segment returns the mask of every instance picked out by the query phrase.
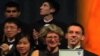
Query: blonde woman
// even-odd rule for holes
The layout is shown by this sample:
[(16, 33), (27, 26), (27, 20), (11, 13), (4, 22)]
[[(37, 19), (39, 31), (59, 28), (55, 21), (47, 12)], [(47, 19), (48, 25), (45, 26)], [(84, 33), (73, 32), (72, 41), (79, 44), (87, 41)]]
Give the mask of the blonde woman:
[(43, 50), (36, 50), (34, 53), (33, 51), (33, 55), (37, 54), (35, 55), (39, 56), (49, 56), (47, 55), (52, 56), (59, 56), (59, 52), (57, 51), (59, 51), (59, 47), (61, 38), (61, 35), (62, 37), (64, 33), (63, 32), (61, 28), (53, 24), (49, 24), (48, 26), (44, 26), (41, 30), (40, 32), (40, 36), (41, 40), (43, 40), (44, 45), (45, 43), (46, 48)]

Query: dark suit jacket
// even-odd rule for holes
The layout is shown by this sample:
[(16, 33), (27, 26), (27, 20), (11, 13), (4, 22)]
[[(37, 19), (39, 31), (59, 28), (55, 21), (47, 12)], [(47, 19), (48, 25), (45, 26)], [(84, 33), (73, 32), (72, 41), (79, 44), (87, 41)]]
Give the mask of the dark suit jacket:
[(99, 56), (95, 54), (86, 50), (84, 50), (84, 56)]
[(44, 22), (43, 19), (41, 19), (33, 23), (33, 28), (34, 28), (39, 31), (45, 24), (54, 24), (62, 28), (63, 31), (65, 31), (65, 25), (66, 27), (65, 23), (59, 21), (54, 18), (53, 20), (47, 23)]
[(52, 53), (46, 49), (44, 50), (40, 50), (39, 52), (39, 56), (59, 56), (59, 51), (54, 53)]
[(4, 55), (5, 56), (15, 56), (15, 51), (14, 53), (15, 49), (15, 45), (13, 45), (11, 49), (7, 54), (2, 54), (2, 52), (1, 54), (2, 50), (0, 50), (0, 56)]
[[(13, 44), (11, 45), (13, 45), (9, 52), (4, 56), (14, 56), (15, 54), (14, 55), (15, 47), (15, 43), (16, 39), (14, 42), (10, 43), (7, 41), (7, 37), (2, 37), (1, 46), (4, 42), (5, 43), (9, 45)], [(0, 56), (2, 56), (2, 54), (0, 54)], [(17, 36), (18, 35), (14, 36), (17, 37)], [(1, 49), (1, 51), (2, 51), (2, 50)]]

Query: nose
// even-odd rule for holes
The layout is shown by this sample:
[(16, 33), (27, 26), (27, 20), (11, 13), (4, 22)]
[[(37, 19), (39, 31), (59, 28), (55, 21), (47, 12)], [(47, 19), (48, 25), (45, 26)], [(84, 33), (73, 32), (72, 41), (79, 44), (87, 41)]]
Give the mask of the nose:
[(42, 9), (44, 7), (42, 6), (39, 8)]
[(11, 31), (11, 28), (8, 28), (7, 31)]
[(53, 41), (55, 41), (55, 38), (50, 39)]
[(72, 34), (73, 38), (76, 37), (76, 33), (75, 32)]
[(8, 13), (11, 15), (9, 16), (13, 16), (14, 13), (12, 12)]
[(24, 44), (20, 44), (20, 48), (23, 48), (24, 46)]

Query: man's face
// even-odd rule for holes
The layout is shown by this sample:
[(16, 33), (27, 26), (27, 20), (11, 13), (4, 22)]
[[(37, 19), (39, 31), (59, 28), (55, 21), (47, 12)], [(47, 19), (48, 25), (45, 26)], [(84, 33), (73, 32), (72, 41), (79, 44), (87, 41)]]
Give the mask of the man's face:
[(48, 33), (45, 40), (46, 40), (47, 47), (54, 48), (59, 46), (60, 38), (58, 34), (50, 32), (51, 33)]
[(41, 5), (40, 10), (40, 15), (47, 15), (55, 12), (55, 9), (53, 8), (51, 8), (50, 4), (48, 2), (45, 2)]
[(13, 23), (6, 23), (4, 26), (4, 33), (8, 38), (12, 38), (21, 31), (21, 29), (17, 27), (17, 25)]
[(5, 17), (7, 18), (12, 17), (16, 18), (20, 16), (20, 12), (15, 8), (17, 7), (7, 7), (5, 11)]
[(84, 38), (82, 34), (82, 29), (78, 26), (73, 26), (75, 25), (71, 26), (68, 28), (68, 32), (66, 34), (65, 38), (68, 39), (68, 44), (73, 45), (78, 45), (81, 41), (82, 39), (83, 41), (83, 37)]

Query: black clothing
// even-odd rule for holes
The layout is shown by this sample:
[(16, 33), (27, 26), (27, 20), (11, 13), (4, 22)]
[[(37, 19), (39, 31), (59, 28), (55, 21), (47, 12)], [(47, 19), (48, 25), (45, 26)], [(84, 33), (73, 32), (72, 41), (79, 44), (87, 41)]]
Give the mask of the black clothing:
[(65, 28), (63, 27), (65, 27), (64, 23), (61, 22), (54, 19), (52, 21), (48, 22), (47, 23), (42, 20), (44, 19), (40, 19), (40, 20), (32, 24), (34, 25), (33, 28), (34, 29), (36, 29), (38, 31), (44, 26), (47, 24), (54, 24), (62, 28), (63, 32)]
[(47, 50), (40, 50), (39, 52), (39, 56), (59, 56), (59, 51), (55, 53), (52, 53), (46, 49)]
[[(45, 23), (43, 19), (38, 20), (37, 22), (33, 23), (33, 29), (34, 29), (39, 32), (43, 26), (46, 26), (48, 24), (54, 24), (60, 27), (60, 29), (61, 27), (64, 32), (65, 30), (65, 24), (59, 21), (54, 18), (52, 21), (46, 23), (46, 21)], [(38, 44), (39, 42), (38, 49), (42, 49), (45, 48), (45, 45), (43, 45), (43, 41), (40, 39), (37, 40), (39, 41)]]

